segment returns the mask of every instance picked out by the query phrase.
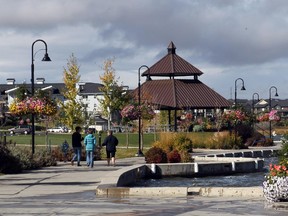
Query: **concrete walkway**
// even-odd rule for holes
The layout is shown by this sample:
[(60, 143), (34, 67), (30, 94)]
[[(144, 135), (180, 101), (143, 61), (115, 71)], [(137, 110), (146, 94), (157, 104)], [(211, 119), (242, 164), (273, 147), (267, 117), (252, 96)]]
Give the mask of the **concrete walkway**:
[[(144, 158), (135, 157), (126, 159), (118, 160), (116, 167), (110, 167), (106, 166), (106, 161), (96, 161), (94, 168), (71, 166), (71, 163), (60, 163), (55, 167), (50, 167), (14, 175), (4, 175), (0, 176), (0, 215), (56, 215), (91, 215), (146, 216), (177, 215), (182, 216), (195, 215), (220, 215), (224, 216), (245, 215), (288, 215), (288, 211), (287, 206), (276, 205), (274, 206), (268, 206), (262, 198), (249, 199), (245, 198), (201, 197), (197, 196), (181, 197), (131, 197), (125, 198), (117, 197), (113, 198), (99, 197), (95, 197), (95, 189), (103, 177), (108, 173), (130, 165), (141, 164), (145, 163)], [(82, 161), (82, 165), (86, 164)]]

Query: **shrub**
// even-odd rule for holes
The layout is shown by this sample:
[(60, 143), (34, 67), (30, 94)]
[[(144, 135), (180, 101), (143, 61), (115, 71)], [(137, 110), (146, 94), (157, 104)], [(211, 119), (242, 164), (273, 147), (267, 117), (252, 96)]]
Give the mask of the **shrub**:
[(192, 152), (192, 146), (193, 148), (192, 141), (190, 138), (188, 138), (186, 134), (180, 133), (176, 133), (174, 134), (173, 143), (173, 149), (175, 149), (179, 151), (179, 152), (183, 151)]
[(24, 170), (37, 169), (43, 167), (51, 166), (55, 166), (57, 165), (56, 158), (51, 154), (49, 150), (45, 149), (40, 149), (35, 152), (33, 156), (32, 157), (31, 150), (32, 149), (25, 147), (10, 147), (13, 153), (13, 156), (19, 158), (19, 159), (21, 163), (23, 171)]
[(146, 163), (167, 163), (167, 156), (166, 152), (162, 149), (158, 147), (153, 147), (151, 148), (147, 151), (145, 155), (145, 159)]
[(169, 163), (177, 163), (181, 162), (181, 156), (177, 150), (174, 150), (168, 153), (167, 154), (167, 158)]
[(194, 161), (194, 160), (189, 153), (185, 151), (181, 151), (180, 154), (181, 158), (181, 162), (184, 163), (189, 163)]
[(22, 166), (19, 158), (16, 157), (12, 155), (11, 151), (6, 147), (8, 146), (0, 145), (0, 173), (9, 174), (20, 173), (22, 170)]
[(236, 125), (235, 127), (235, 131), (238, 136), (240, 136), (243, 144), (246, 143), (247, 139), (253, 135), (253, 131), (254, 129), (250, 126), (252, 125), (244, 124), (239, 124), (241, 125)]
[[(72, 148), (69, 148), (67, 154), (66, 159), (64, 153), (62, 151), (62, 146), (60, 145), (58, 146), (52, 150), (52, 154), (56, 159), (58, 161), (71, 161), (74, 154), (74, 152)], [(101, 146), (97, 145), (95, 150), (94, 153), (94, 160), (101, 160)], [(84, 148), (82, 148), (81, 155), (81, 160), (86, 160), (86, 152)]]
[(193, 132), (202, 132), (203, 130), (203, 126), (201, 125), (195, 125), (193, 128)]

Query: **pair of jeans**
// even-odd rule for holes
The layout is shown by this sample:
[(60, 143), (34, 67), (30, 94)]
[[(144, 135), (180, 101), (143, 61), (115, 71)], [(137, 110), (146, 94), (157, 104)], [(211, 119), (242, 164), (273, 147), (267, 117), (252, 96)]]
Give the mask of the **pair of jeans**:
[(77, 165), (80, 165), (81, 157), (81, 147), (75, 147), (73, 148), (74, 152), (74, 157), (73, 155), (72, 161), (76, 161), (76, 157), (77, 159)]
[(86, 150), (86, 158), (87, 166), (90, 166), (92, 168), (94, 164), (94, 159), (93, 150)]

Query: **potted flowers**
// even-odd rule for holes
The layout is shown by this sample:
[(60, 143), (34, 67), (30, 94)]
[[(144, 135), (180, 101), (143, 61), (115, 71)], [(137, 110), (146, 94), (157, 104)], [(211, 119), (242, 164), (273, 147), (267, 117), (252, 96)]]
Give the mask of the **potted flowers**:
[(279, 160), (280, 160), (279, 164), (270, 164), (269, 169), (269, 173), (264, 182), (263, 183), (263, 190), (265, 199), (269, 202), (273, 202), (288, 201), (288, 155), (287, 157), (288, 150), (288, 146), (287, 135), (283, 136), (285, 137), (282, 141), (283, 145), (282, 149), (279, 154)]

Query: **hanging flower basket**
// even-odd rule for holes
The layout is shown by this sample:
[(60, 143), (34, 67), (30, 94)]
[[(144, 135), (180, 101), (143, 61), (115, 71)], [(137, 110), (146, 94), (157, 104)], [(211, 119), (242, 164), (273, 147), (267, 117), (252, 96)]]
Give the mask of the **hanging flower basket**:
[(27, 97), (27, 98), (21, 101), (17, 99), (14, 100), (9, 107), (10, 112), (14, 115), (20, 116), (28, 114), (37, 114), (41, 115), (52, 116), (56, 114), (57, 112), (57, 106), (55, 102), (45, 97), (44, 98), (32, 97)]
[(140, 115), (140, 113), (137, 107), (133, 105), (128, 105), (126, 106), (125, 106), (121, 112), (121, 114), (122, 118), (126, 120), (127, 121), (132, 121), (138, 119)]
[(228, 123), (232, 125), (233, 126), (237, 125), (239, 123), (247, 120), (248, 118), (246, 114), (240, 110), (226, 110), (222, 115), (222, 121), (225, 125), (225, 123), (229, 124)]
[(155, 115), (155, 113), (153, 109), (150, 105), (144, 104), (139, 106), (135, 105), (128, 105), (123, 108), (121, 112), (121, 115), (124, 121), (127, 122), (131, 121), (136, 120), (141, 116), (142, 119), (150, 120), (151, 118), (152, 120)]
[(263, 113), (258, 116), (257, 119), (260, 122), (277, 121), (281, 120), (280, 119), (280, 117), (277, 113), (277, 110), (272, 110), (268, 113)]

